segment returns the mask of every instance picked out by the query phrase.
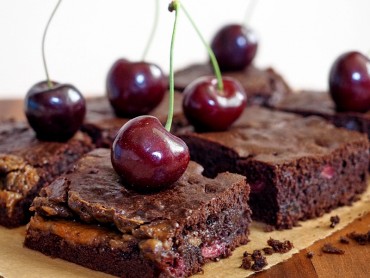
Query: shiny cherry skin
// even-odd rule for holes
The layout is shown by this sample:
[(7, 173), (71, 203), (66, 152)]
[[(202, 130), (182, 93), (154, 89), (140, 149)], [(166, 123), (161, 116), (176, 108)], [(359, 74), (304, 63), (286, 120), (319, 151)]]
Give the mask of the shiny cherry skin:
[(331, 68), (329, 76), (329, 83), (330, 93), (336, 105), (338, 111), (347, 111), (364, 112), (370, 110), (370, 62), (369, 58), (358, 52), (352, 51), (343, 54), (337, 58)]
[(217, 32), (211, 43), (211, 47), (214, 52), (220, 67), (221, 71), (237, 71), (242, 70), (251, 64), (257, 52), (258, 45), (258, 41), (256, 36), (253, 31), (249, 29), (242, 25), (235, 24), (227, 25)]
[(187, 168), (189, 162), (190, 156), (188, 148), (184, 141), (168, 132), (162, 125), (157, 118), (150, 116), (139, 116), (128, 121), (119, 131), (113, 143), (111, 151), (111, 159), (113, 167), (126, 185), (130, 186), (135, 190), (143, 192), (150, 192), (159, 190), (167, 187), (171, 185), (180, 178)]
[(189, 84), (184, 90), (183, 105), (183, 110), (186, 117), (191, 124), (199, 131), (222, 131), (227, 129), (231, 126), (233, 122), (239, 118), (246, 106), (247, 96), (243, 88), (239, 82), (232, 78), (225, 77), (223, 78), (224, 90), (219, 92), (217, 85), (217, 79), (214, 77), (201, 77)]
[(38, 139), (46, 141), (65, 141), (71, 138), (79, 129), (84, 119), (86, 111), (86, 104), (83, 96), (74, 86), (67, 84), (59, 84), (55, 82), (52, 82), (53, 86), (49, 88), (46, 81), (42, 81), (31, 87), (25, 98), (25, 114), (30, 125), (34, 130)]
[(132, 117), (147, 114), (157, 106), (162, 100), (167, 89), (168, 85), (167, 79), (160, 68), (154, 64), (143, 62), (131, 62), (125, 59), (120, 59), (114, 63), (108, 74), (106, 84), (108, 98), (117, 116), (122, 117)]

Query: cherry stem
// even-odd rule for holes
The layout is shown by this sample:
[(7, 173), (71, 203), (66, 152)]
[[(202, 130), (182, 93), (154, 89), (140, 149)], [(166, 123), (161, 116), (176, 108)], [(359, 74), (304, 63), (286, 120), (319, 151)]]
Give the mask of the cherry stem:
[(51, 22), (58, 8), (62, 1), (63, 0), (59, 0), (56, 5), (50, 17), (44, 30), (42, 41), (42, 55), (44, 68), (46, 75), (47, 83), (50, 90), (53, 86), (49, 76), (48, 68), (47, 66), (45, 54), (45, 42), (48, 29)]
[(245, 12), (244, 21), (244, 26), (248, 26), (248, 25), (250, 22), (251, 18), (256, 6), (257, 2), (256, 0), (249, 0), (249, 3), (247, 4), (247, 8)]
[(170, 59), (169, 80), (169, 92), (170, 90), (169, 99), (169, 111), (165, 127), (168, 132), (170, 132), (172, 124), (174, 109), (174, 74), (173, 65), (174, 47), (178, 18), (178, 9), (180, 4), (179, 2), (175, 0), (170, 3), (169, 8), (170, 12), (175, 11), (175, 18), (174, 22), (172, 35), (171, 39), (170, 54)]
[(183, 5), (180, 6), (196, 32), (207, 50), (212, 64), (215, 75), (217, 79), (217, 83), (218, 89), (219, 91), (223, 91), (224, 87), (222, 77), (221, 71), (214, 53), (202, 35), (200, 31), (188, 12)]
[(151, 45), (155, 35), (157, 29), (159, 16), (159, 0), (156, 0), (155, 3), (155, 13), (154, 20), (151, 31), (150, 36), (148, 40), (142, 57), (142, 61), (144, 61), (146, 59), (148, 51), (149, 51)]

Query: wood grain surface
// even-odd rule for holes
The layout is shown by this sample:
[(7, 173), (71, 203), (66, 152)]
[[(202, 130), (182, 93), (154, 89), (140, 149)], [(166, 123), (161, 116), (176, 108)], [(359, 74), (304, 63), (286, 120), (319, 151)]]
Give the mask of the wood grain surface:
[[(273, 267), (265, 271), (255, 274), (254, 277), (262, 278), (273, 277), (332, 277), (352, 277), (361, 278), (370, 277), (370, 244), (364, 245), (360, 245), (351, 240), (349, 244), (344, 244), (339, 242), (339, 238), (348, 234), (354, 231), (364, 233), (370, 230), (370, 214), (360, 216), (349, 225), (343, 229), (333, 234), (327, 238), (318, 241), (310, 247), (303, 250), (288, 260)], [(18, 119), (24, 119), (23, 110), (23, 104), (22, 100), (0, 100), (0, 118), (7, 118), (12, 117)], [(330, 254), (326, 254), (321, 251), (322, 246), (326, 243), (330, 243), (346, 252), (342, 255)], [(307, 256), (308, 251), (315, 253), (310, 260)]]

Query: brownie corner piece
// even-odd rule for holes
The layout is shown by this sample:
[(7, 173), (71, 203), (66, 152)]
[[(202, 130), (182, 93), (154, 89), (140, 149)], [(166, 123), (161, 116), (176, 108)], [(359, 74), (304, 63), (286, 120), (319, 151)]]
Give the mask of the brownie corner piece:
[(31, 214), (29, 208), (33, 199), (42, 187), (64, 172), (70, 169), (75, 161), (85, 153), (91, 150), (93, 146), (90, 139), (82, 133), (77, 133), (73, 138), (66, 142), (44, 142), (37, 140), (33, 132), (28, 125), (22, 122), (8, 121), (4, 121), (0, 123), (0, 225), (10, 228), (17, 227), (28, 222)]
[(212, 179), (201, 176), (202, 167), (191, 161), (189, 167), (181, 178), (172, 187), (156, 193), (142, 194), (132, 191), (123, 185), (111, 166), (109, 149), (97, 149), (82, 158), (74, 171), (59, 178), (43, 189), (39, 197), (34, 200), (33, 207), (35, 214), (28, 227), (25, 242), (25, 246), (39, 251), (47, 255), (64, 259), (89, 268), (122, 277), (186, 277), (201, 271), (203, 264), (208, 261), (229, 256), (234, 248), (248, 242), (249, 226), (251, 219), (248, 203), (249, 189), (244, 177), (236, 174), (222, 173)]

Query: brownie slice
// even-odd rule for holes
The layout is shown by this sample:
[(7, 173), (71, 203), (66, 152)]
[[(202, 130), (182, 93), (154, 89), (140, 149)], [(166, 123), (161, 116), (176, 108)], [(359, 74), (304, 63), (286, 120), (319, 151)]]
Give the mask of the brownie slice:
[(61, 258), (94, 269), (122, 277), (186, 277), (202, 270), (202, 265), (208, 261), (229, 256), (234, 248), (248, 242), (248, 227), (251, 221), (248, 204), (249, 188), (243, 176), (229, 173), (222, 173), (212, 180), (201, 175), (202, 168), (192, 161), (182, 177), (170, 188), (156, 193), (146, 194), (139, 194), (125, 187), (111, 166), (109, 149), (96, 149), (81, 159), (73, 172), (59, 178), (41, 191), (40, 197), (35, 199), (32, 208), (36, 212), (28, 227), (25, 242), (25, 246), (51, 256)]
[[(107, 97), (96, 97), (98, 98), (87, 99), (87, 111), (84, 123), (83, 124), (81, 130), (90, 136), (97, 147), (109, 148), (114, 140), (118, 131), (130, 118), (121, 118), (116, 116), (113, 109), (108, 101)], [(162, 102), (149, 114), (158, 118), (162, 123), (166, 122), (169, 109), (169, 96), (167, 92)], [(182, 95), (176, 91), (174, 101), (174, 113), (178, 113), (181, 112), (182, 106)]]
[(316, 217), (339, 206), (351, 204), (367, 187), (367, 166), (369, 162), (368, 139), (362, 134), (337, 128), (318, 117), (310, 117), (304, 118), (293, 114), (274, 111), (258, 107), (248, 107), (242, 116), (228, 132), (194, 133), (190, 127), (179, 129), (178, 134), (187, 144), (190, 150), (191, 158), (205, 167), (205, 175), (211, 177), (220, 172), (228, 171), (245, 175), (251, 187), (250, 205), (252, 209), (254, 218), (276, 226), (278, 228), (292, 228), (298, 221)]
[[(224, 76), (229, 76), (238, 80), (244, 88), (248, 96), (248, 103), (252, 104), (263, 105), (267, 104), (267, 102), (273, 103), (280, 100), (280, 99), (291, 91), (287, 84), (282, 77), (271, 68), (262, 70), (252, 65), (243, 70), (245, 71), (227, 72), (223, 73)], [(180, 91), (183, 91), (186, 86), (199, 77), (204, 76), (214, 75), (212, 68), (209, 64), (195, 64), (183, 69), (175, 72), (175, 88)]]
[(77, 133), (74, 137), (65, 143), (53, 142), (44, 142), (37, 140), (33, 131), (24, 122), (5, 121), (0, 123), (0, 225), (7, 227), (16, 227), (28, 222), (30, 216), (29, 209), (33, 199), (42, 187), (53, 179), (71, 168), (72, 164), (84, 154), (92, 149), (91, 140), (85, 135), (81, 133)]
[(287, 95), (279, 101), (269, 105), (276, 110), (295, 113), (304, 116), (310, 116), (312, 115), (319, 116), (329, 121), (336, 126), (365, 133), (370, 139), (370, 112), (363, 113), (355, 112), (340, 112), (336, 111), (334, 102), (328, 92), (304, 91), (293, 94)]

